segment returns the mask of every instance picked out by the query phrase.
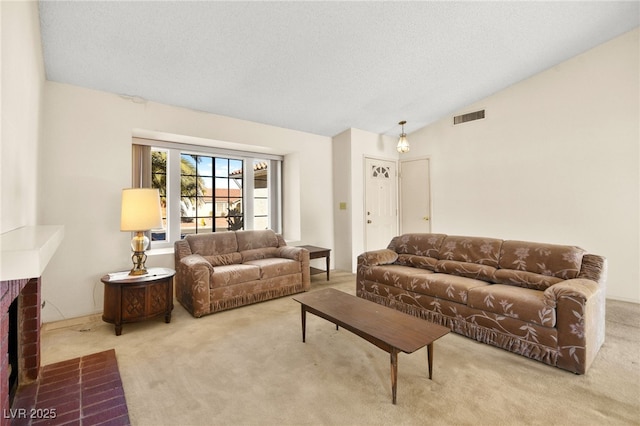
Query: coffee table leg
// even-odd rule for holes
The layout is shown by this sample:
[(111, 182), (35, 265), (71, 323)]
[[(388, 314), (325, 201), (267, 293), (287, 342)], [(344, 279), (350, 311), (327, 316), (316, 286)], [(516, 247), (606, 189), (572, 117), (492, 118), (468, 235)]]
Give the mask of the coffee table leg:
[(305, 305), (301, 304), (301, 313), (302, 333), (302, 339), (303, 343), (305, 342), (306, 334), (306, 312)]
[(397, 383), (397, 359), (398, 353), (397, 349), (393, 348), (390, 353), (391, 369), (392, 398), (392, 403), (396, 405)]
[(433, 343), (431, 343), (427, 345), (428, 359), (428, 363), (429, 379), (432, 379), (432, 374), (433, 354)]

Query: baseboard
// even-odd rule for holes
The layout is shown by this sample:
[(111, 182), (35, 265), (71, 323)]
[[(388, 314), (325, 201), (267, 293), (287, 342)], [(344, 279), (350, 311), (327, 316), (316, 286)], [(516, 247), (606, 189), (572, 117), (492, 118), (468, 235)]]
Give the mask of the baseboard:
[(609, 300), (625, 302), (637, 304), (640, 304), (640, 300), (634, 299), (625, 298), (617, 297), (606, 297), (607, 300)]
[(98, 313), (85, 316), (61, 320), (42, 324), (41, 331), (48, 331), (77, 326), (102, 320), (102, 313)]

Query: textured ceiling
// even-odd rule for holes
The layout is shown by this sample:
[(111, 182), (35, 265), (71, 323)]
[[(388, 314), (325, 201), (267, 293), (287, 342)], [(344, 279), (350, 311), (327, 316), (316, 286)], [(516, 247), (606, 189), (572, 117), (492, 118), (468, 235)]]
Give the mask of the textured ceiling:
[(640, 2), (318, 2), (219, 2), (215, 1), (113, 2), (40, 1), (40, 17), (47, 79), (99, 90), (329, 136), (352, 127), (383, 134), (399, 133), (398, 121), (407, 119), (406, 132), (411, 132), (502, 89), (639, 26)]

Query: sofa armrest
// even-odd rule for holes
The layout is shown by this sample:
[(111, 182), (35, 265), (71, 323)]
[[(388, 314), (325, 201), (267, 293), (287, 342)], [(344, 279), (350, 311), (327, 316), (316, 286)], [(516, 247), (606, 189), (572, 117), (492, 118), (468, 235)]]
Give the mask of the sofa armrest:
[(562, 303), (562, 300), (568, 298), (573, 298), (581, 304), (585, 304), (588, 299), (598, 290), (598, 283), (588, 279), (577, 278), (562, 281), (550, 286), (544, 291), (545, 303), (550, 307), (557, 307), (558, 304)]
[(606, 258), (602, 256), (590, 254), (585, 254), (582, 259), (582, 263), (580, 272), (577, 278), (584, 278), (592, 280), (603, 286), (605, 285), (607, 276), (608, 263)]
[(301, 263), (302, 279), (302, 285), (305, 291), (310, 290), (310, 262), (309, 251), (301, 247), (289, 246), (282, 246), (278, 248), (278, 257), (285, 258), (297, 261)]
[(181, 259), (176, 265), (176, 277), (175, 281), (176, 289), (176, 297), (181, 304), (195, 317), (199, 317), (210, 312), (210, 278), (215, 268), (208, 261), (198, 254), (191, 254)]
[(202, 267), (206, 268), (210, 273), (214, 273), (214, 268), (211, 263), (202, 256), (198, 254), (192, 254), (185, 257), (180, 260), (181, 266), (188, 268), (188, 269)]
[(581, 374), (584, 374), (591, 364), (600, 347), (604, 344), (605, 332), (605, 287), (592, 280), (581, 278), (576, 278), (560, 282), (549, 287), (544, 291), (545, 301), (548, 307), (556, 307), (556, 325), (558, 336), (558, 348), (560, 352), (557, 362), (559, 367)]
[(302, 261), (302, 257), (306, 254), (308, 258), (308, 250), (304, 249), (300, 247), (292, 246), (283, 246), (278, 248), (277, 253), (278, 257), (285, 258), (297, 261)]
[(379, 265), (390, 264), (394, 263), (398, 259), (398, 255), (395, 251), (388, 249), (382, 249), (378, 250), (370, 251), (360, 254), (358, 257), (357, 265), (370, 266), (374, 266)]

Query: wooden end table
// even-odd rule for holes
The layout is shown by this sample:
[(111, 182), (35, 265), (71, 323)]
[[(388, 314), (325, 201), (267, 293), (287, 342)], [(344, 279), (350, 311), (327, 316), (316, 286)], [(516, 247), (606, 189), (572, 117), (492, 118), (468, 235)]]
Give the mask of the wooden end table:
[(170, 323), (173, 306), (173, 277), (176, 271), (166, 268), (148, 268), (148, 274), (137, 276), (128, 276), (128, 271), (108, 274), (100, 278), (104, 285), (104, 310), (102, 318), (105, 322), (115, 324), (115, 335), (120, 337), (123, 324), (141, 321), (164, 315), (166, 323)]
[(301, 304), (302, 334), (302, 341), (306, 342), (306, 311), (310, 312), (335, 324), (336, 328), (343, 327), (390, 354), (392, 395), (392, 403), (396, 405), (397, 381), (397, 361), (399, 352), (411, 353), (425, 346), (427, 351), (429, 379), (432, 379), (433, 351), (433, 342), (451, 331), (449, 328), (434, 324), (416, 317), (340, 291), (332, 288), (328, 288), (297, 295), (293, 299)]
[(326, 248), (319, 247), (310, 245), (297, 246), (309, 250), (310, 259), (326, 258), (326, 268), (324, 271), (316, 268), (310, 267), (310, 274), (315, 274), (322, 273), (326, 271), (326, 280), (329, 281), (330, 277), (330, 254), (331, 250)]

